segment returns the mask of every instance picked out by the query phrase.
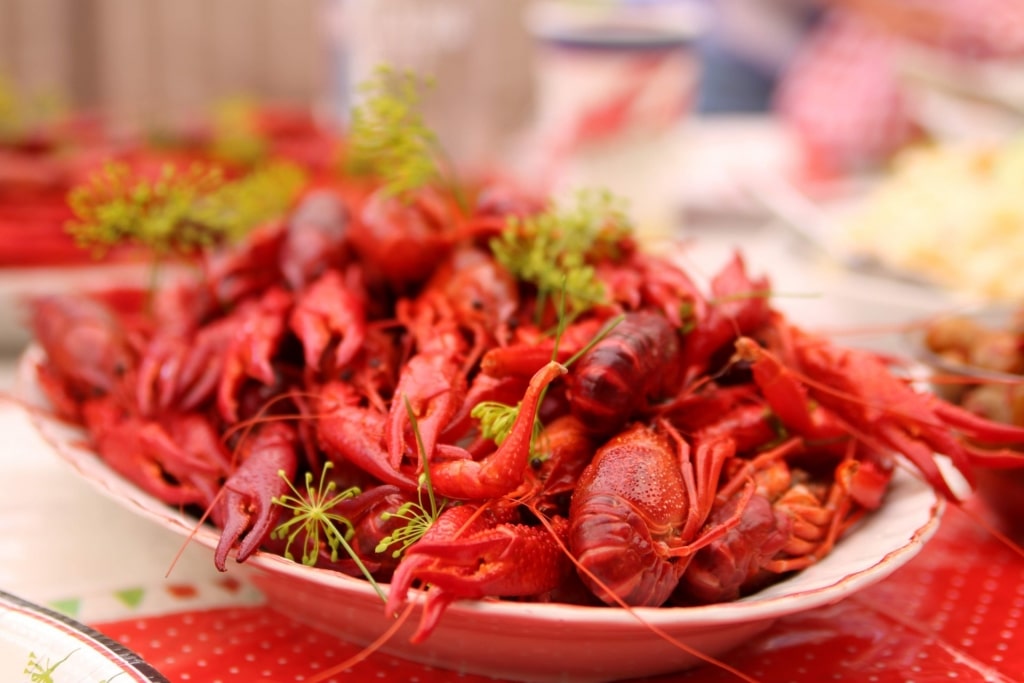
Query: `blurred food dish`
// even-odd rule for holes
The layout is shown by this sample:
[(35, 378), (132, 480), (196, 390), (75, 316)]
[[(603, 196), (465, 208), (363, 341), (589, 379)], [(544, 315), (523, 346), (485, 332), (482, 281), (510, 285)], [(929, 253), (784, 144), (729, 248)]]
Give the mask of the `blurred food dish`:
[(982, 300), (1020, 300), (1024, 295), (1024, 194), (1020, 191), (1024, 177), (1024, 137), (997, 144), (979, 143), (946, 144), (913, 148), (898, 154), (889, 170), (840, 226), (844, 248), (853, 253), (869, 256), (894, 269), (911, 272), (939, 286)]
[[(962, 309), (930, 320), (926, 325), (910, 334), (909, 340), (915, 355), (931, 369), (934, 392), (980, 416), (1008, 424), (1024, 425), (1024, 306), (1004, 305)], [(1024, 535), (1024, 468), (976, 467), (976, 491), (986, 502), (1009, 532), (1017, 536)], [(1020, 450), (1024, 458), (1024, 444), (1010, 444), (1010, 448)]]

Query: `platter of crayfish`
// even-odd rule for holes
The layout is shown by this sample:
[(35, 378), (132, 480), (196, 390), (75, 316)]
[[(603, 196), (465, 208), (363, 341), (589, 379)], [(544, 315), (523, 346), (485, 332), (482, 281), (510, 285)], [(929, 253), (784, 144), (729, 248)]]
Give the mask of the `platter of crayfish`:
[[(932, 488), (905, 470), (896, 471), (884, 506), (858, 523), (821, 561), (758, 592), (732, 602), (700, 606), (634, 609), (496, 600), (461, 600), (449, 606), (445, 617), (425, 642), (412, 644), (415, 617), (394, 633), (379, 650), (427, 665), (514, 681), (613, 681), (668, 673), (716, 662), (734, 648), (770, 627), (779, 618), (836, 602), (884, 578), (913, 558), (937, 530), (946, 503)], [(394, 620), (385, 616), (380, 598), (366, 581), (326, 569), (305, 566), (272, 553), (258, 552), (243, 565), (230, 568), (254, 583), (281, 612), (351, 643), (369, 645), (394, 628)], [(46, 400), (33, 377), (42, 351), (35, 345), (24, 354), (19, 369), (19, 394), (33, 409), (33, 422), (57, 454), (97, 491), (147, 519), (213, 551), (219, 544), (219, 532), (129, 483), (94, 454), (84, 442), (82, 431), (46, 413)], [(422, 609), (422, 595), (415, 602)]]
[(840, 600), (895, 571), (933, 535), (945, 503), (960, 497), (948, 470), (969, 480), (977, 463), (1021, 467), (1024, 457), (1007, 446), (1024, 442), (1024, 429), (983, 419), (914, 386), (892, 360), (803, 328), (776, 307), (770, 277), (752, 272), (738, 251), (715, 273), (699, 273), (677, 258), (679, 244), (643, 244), (628, 212), (611, 192), (589, 189), (570, 202), (496, 178), (457, 179), (430, 151), (435, 140), (402, 102), (374, 94), (349, 131), (346, 170), (310, 178), (285, 166), (229, 180), (200, 167), (166, 169), (156, 178), (109, 166), (81, 189), (76, 234), (103, 247), (129, 235), (161, 254), (184, 250), (192, 257), (187, 278), (114, 297), (71, 292), (37, 297), (26, 306), (33, 343), (22, 358), (21, 395), (42, 435), (81, 476), (120, 504), (209, 548), (218, 571), (245, 571), (274, 607), (351, 642), (438, 667), (525, 681), (604, 681), (676, 671), (707, 662), (752, 681), (724, 661), (729, 650), (781, 617)]

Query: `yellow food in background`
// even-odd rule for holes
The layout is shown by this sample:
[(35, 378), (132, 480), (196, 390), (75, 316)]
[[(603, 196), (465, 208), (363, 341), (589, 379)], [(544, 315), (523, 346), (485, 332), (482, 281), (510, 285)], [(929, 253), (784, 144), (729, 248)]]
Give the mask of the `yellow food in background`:
[(1002, 145), (947, 145), (909, 149), (895, 158), (891, 172), (846, 222), (843, 237), (847, 249), (871, 257), (889, 267), (912, 273), (936, 284), (984, 300), (1024, 299), (1024, 137)]

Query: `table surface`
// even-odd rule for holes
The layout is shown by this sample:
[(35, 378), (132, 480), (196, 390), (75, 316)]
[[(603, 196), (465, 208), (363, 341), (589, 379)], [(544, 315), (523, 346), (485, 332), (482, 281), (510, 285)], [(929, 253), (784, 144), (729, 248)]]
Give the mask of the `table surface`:
[[(0, 470), (11, 485), (0, 500), (0, 589), (71, 616), (134, 649), (172, 681), (304, 681), (360, 652), (359, 647), (339, 642), (271, 610), (242, 572), (217, 573), (209, 552), (137, 516), (97, 492), (68, 468), (35, 433), (23, 408), (11, 399), (0, 401)], [(984, 528), (990, 514), (977, 502), (948, 510), (937, 533), (920, 554), (888, 578), (839, 603), (781, 619), (768, 630), (728, 655), (729, 663), (755, 680), (800, 683), (829, 680), (913, 683), (1024, 680), (1024, 649), (1012, 646), (1024, 614), (1024, 557)], [(768, 221), (689, 221), (681, 229), (683, 257), (698, 274), (709, 275), (738, 247), (753, 272), (771, 275), (779, 308), (806, 327), (828, 331), (842, 341), (901, 351), (896, 325), (950, 305), (946, 296), (908, 284), (852, 273), (807, 255), (778, 225)], [(375, 654), (329, 680), (405, 679), (421, 682), (451, 680), (451, 673)], [(707, 667), (650, 680), (700, 683), (737, 680), (727, 672)], [(6, 390), (12, 386), (16, 355), (0, 360), (0, 381)], [(457, 680), (470, 682), (493, 680), (462, 673)], [(0, 661), (0, 669), (15, 670), (10, 663)]]

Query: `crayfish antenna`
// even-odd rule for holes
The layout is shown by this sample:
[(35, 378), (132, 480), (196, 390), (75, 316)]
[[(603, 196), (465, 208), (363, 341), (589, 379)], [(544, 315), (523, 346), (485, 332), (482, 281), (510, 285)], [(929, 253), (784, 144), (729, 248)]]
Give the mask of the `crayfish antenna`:
[(345, 672), (363, 662), (375, 653), (395, 635), (408, 619), (416, 604), (410, 601), (401, 613), (397, 615), (394, 623), (375, 640), (353, 656), (307, 679), (308, 683), (322, 683), (337, 675)]
[(164, 576), (165, 579), (169, 577), (174, 568), (183, 555), (189, 544), (191, 544), (197, 534), (219, 502), (224, 492), (224, 488), (221, 487), (208, 506), (200, 518), (194, 524), (172, 559)]

